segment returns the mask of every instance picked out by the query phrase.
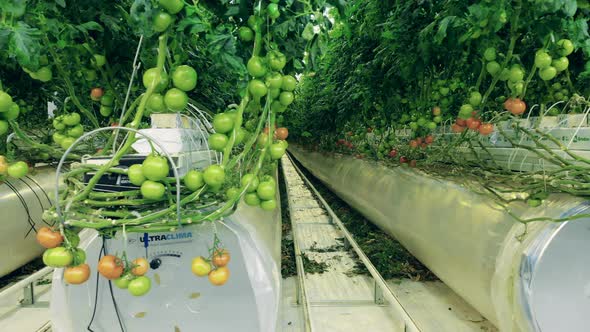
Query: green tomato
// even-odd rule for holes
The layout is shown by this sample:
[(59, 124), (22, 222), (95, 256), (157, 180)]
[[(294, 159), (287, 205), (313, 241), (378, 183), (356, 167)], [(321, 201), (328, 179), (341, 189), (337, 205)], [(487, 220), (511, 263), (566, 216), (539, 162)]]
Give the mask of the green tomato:
[(206, 184), (214, 187), (219, 186), (220, 186), (224, 183), (225, 179), (225, 172), (223, 168), (221, 166), (217, 165), (209, 165), (205, 170), (203, 174), (203, 178)]
[(550, 66), (552, 62), (552, 59), (550, 55), (544, 50), (540, 50), (536, 52), (534, 62), (535, 66), (539, 68), (540, 69), (544, 69)]
[(478, 92), (476, 91), (472, 91), (469, 98), (469, 104), (475, 107), (479, 106), (482, 100), (482, 95)]
[(257, 189), (257, 193), (258, 197), (262, 200), (267, 200), (274, 199), (276, 194), (275, 184), (271, 182), (262, 182), (258, 185)]
[(288, 106), (293, 103), (294, 99), (294, 95), (293, 93), (288, 91), (281, 92), (279, 99), (280, 103), (284, 106)]
[(93, 69), (84, 69), (84, 76), (87, 81), (93, 81), (97, 79), (97, 72)]
[(240, 127), (237, 132), (235, 140), (235, 145), (241, 144), (249, 134), (249, 132), (245, 129)]
[(256, 25), (259, 25), (263, 23), (263, 19), (257, 16), (252, 15), (248, 18), (247, 22), (249, 27), (254, 30), (256, 29)]
[(496, 59), (496, 49), (493, 47), (488, 47), (484, 52), (484, 56), (485, 60), (489, 62), (497, 60)]
[(67, 127), (66, 126), (60, 119), (56, 118), (54, 118), (52, 123), (54, 128), (59, 131), (63, 130)]
[(420, 117), (417, 121), (417, 123), (419, 127), (423, 127), (425, 126), (427, 122), (426, 118), (422, 117)]
[(551, 87), (552, 89), (557, 90), (561, 90), (562, 88), (562, 87), (561, 83), (557, 82), (555, 83), (553, 83)]
[(63, 123), (68, 126), (75, 126), (79, 124), (81, 120), (80, 114), (78, 113), (72, 113), (65, 115), (63, 119)]
[(58, 132), (55, 132), (52, 136), (53, 141), (57, 144), (60, 145), (61, 145), (61, 143), (66, 137), (66, 136)]
[(470, 104), (465, 104), (463, 105), (462, 105), (459, 112), (459, 116), (461, 119), (465, 119), (465, 120), (471, 117), (474, 109), (473, 108)]
[(106, 63), (106, 58), (104, 55), (98, 54), (94, 54), (93, 57), (93, 62), (96, 67), (103, 67)]
[(252, 206), (259, 206), (261, 202), (257, 194), (255, 193), (248, 193), (244, 195), (244, 200), (247, 205)]
[(61, 140), (60, 144), (61, 148), (65, 150), (66, 150), (71, 147), (74, 143), (75, 142), (75, 138), (71, 137), (65, 137)]
[(156, 113), (161, 113), (166, 112), (166, 105), (164, 100), (164, 96), (158, 93), (153, 93), (148, 99), (146, 106), (149, 111)]
[(250, 80), (249, 86), (248, 88), (250, 93), (254, 98), (258, 100), (267, 94), (268, 90), (266, 86), (262, 81), (255, 79), (251, 81)]
[(272, 211), (276, 209), (277, 207), (277, 203), (275, 199), (272, 199), (263, 201), (260, 203), (260, 207), (265, 211)]
[(435, 116), (433, 119), (433, 121), (437, 124), (443, 123), (442, 122), (442, 116)]
[(503, 69), (502, 69), (499, 75), (499, 80), (504, 81), (508, 80), (510, 77), (510, 75), (511, 71), (509, 69), (505, 68)]
[(162, 180), (168, 176), (170, 169), (168, 163), (168, 161), (165, 157), (156, 155), (150, 155), (142, 162), (142, 172), (145, 177), (149, 180), (154, 181), (158, 181)]
[(17, 162), (12, 164), (8, 166), (7, 170), (7, 174), (11, 177), (14, 178), (19, 179), (27, 175), (29, 170), (27, 163), (23, 161), (19, 161)]
[(112, 92), (110, 91), (108, 91), (101, 97), (100, 102), (101, 100), (101, 105), (106, 106), (112, 107), (114, 103), (114, 96)]
[(447, 96), (449, 94), (450, 90), (448, 87), (443, 87), (439, 88), (439, 93), (443, 96)]
[(270, 146), (270, 155), (272, 160), (277, 160), (281, 158), (285, 153), (286, 152), (286, 148), (281, 144), (275, 143)]
[(281, 89), (270, 89), (269, 91), (271, 99), (274, 99), (272, 100), (279, 98), (279, 97), (281, 93)]
[(234, 125), (234, 120), (231, 116), (224, 113), (219, 113), (214, 116), (213, 121), (213, 127), (216, 132), (224, 134), (229, 132), (233, 129)]
[(270, 52), (267, 55), (267, 61), (271, 69), (272, 69), (276, 71), (280, 71), (285, 67), (287, 60), (285, 55), (279, 51), (275, 50)]
[(141, 186), (146, 180), (146, 178), (143, 173), (142, 166), (141, 164), (134, 164), (129, 167), (127, 174), (129, 180), (133, 185), (137, 186)]
[(130, 273), (125, 273), (120, 277), (114, 280), (114, 283), (117, 288), (122, 289), (127, 289), (130, 283), (135, 277), (135, 276)]
[(238, 196), (241, 192), (240, 188), (232, 187), (226, 191), (226, 196), (228, 200), (233, 200), (238, 198)]
[(13, 101), (11, 96), (5, 92), (1, 91), (0, 92), (0, 113), (6, 112), (10, 110), (10, 107), (12, 107)]
[(493, 76), (497, 75), (500, 71), (501, 70), (501, 66), (498, 62), (494, 61), (493, 61), (486, 63), (486, 70), (489, 74)]
[(555, 68), (558, 73), (567, 69), (569, 65), (569, 61), (567, 57), (563, 57), (553, 60), (551, 65)]
[(244, 26), (242, 27), (240, 27), (240, 29), (238, 31), (239, 38), (243, 41), (248, 42), (252, 41), (254, 38), (254, 34), (253, 30), (248, 27)]
[(20, 108), (18, 104), (14, 102), (7, 112), (1, 113), (0, 114), (0, 118), (4, 120), (9, 121), (17, 119), (20, 113)]
[(149, 68), (144, 74), (142, 78), (143, 85), (147, 90), (152, 84), (156, 84), (154, 91), (159, 92), (163, 91), (168, 85), (168, 75), (163, 71), (158, 75), (158, 68)]
[(109, 117), (113, 112), (113, 108), (109, 106), (101, 105), (99, 111), (101, 115), (101, 116), (105, 117)]
[(73, 255), (70, 251), (63, 247), (55, 247), (57, 248), (47, 249), (43, 255), (43, 260), (46, 265), (51, 267), (60, 268), (66, 267), (72, 264), (74, 259)]
[(525, 82), (522, 81), (518, 82), (513, 85), (514, 91), (517, 95), (519, 95), (523, 93), (524, 89), (524, 83)]
[(247, 64), (247, 69), (249, 74), (255, 78), (259, 78), (265, 76), (267, 72), (267, 71), (266, 67), (261, 57), (256, 56), (252, 56), (249, 60)]
[[(151, 287), (151, 281), (148, 277), (144, 276), (139, 276), (130, 281), (128, 285), (127, 289), (130, 294), (134, 296), (142, 296), (146, 294), (150, 291)], [(164, 0), (160, 0), (161, 3)]]
[(546, 68), (539, 71), (539, 76), (542, 80), (547, 81), (551, 80), (552, 79), (557, 75), (557, 71), (555, 67), (550, 66)]
[(541, 205), (542, 201), (538, 199), (529, 199), (528, 198), (527, 203), (530, 207), (537, 207)]
[(525, 75), (524, 71), (520, 68), (516, 66), (515, 66), (510, 69), (509, 79), (510, 81), (515, 83), (524, 79), (524, 75)]
[(265, 80), (267, 87), (272, 90), (275, 89), (277, 90), (281, 88), (283, 80), (283, 76), (279, 73), (275, 72), (267, 76)]
[(277, 19), (279, 16), (280, 18), (280, 13), (278, 5), (275, 3), (271, 3), (267, 6), (267, 10), (268, 16), (272, 19)]
[(173, 20), (172, 16), (168, 13), (164, 11), (159, 11), (154, 17), (152, 24), (154, 31), (158, 32), (162, 32), (168, 29), (168, 27), (172, 24)]
[(4, 120), (0, 120), (0, 136), (1, 136), (5, 135), (8, 131), (9, 130), (9, 126), (8, 122)]
[(184, 5), (184, 1), (180, 0), (158, 0), (160, 6), (165, 9), (171, 14), (176, 14), (180, 12), (183, 9)]
[(181, 65), (175, 69), (172, 75), (172, 79), (174, 86), (184, 91), (191, 91), (196, 87), (197, 83), (197, 73), (194, 68), (186, 65)]
[(574, 50), (574, 46), (572, 42), (568, 39), (561, 39), (556, 43), (559, 48), (558, 53), (562, 56), (567, 56), (571, 54)]
[(437, 128), (437, 123), (432, 121), (433, 122), (428, 122), (426, 126), (428, 129), (433, 130)]
[(74, 138), (78, 138), (82, 136), (84, 133), (84, 129), (82, 125), (80, 124), (77, 125), (72, 127), (68, 129), (67, 134), (69, 136)]
[(293, 76), (289, 75), (284, 75), (283, 78), (282, 87), (281, 85), (282, 90), (287, 91), (294, 91), (297, 85), (297, 81), (296, 80)]
[(156, 200), (163, 198), (166, 190), (165, 186), (161, 183), (149, 180), (147, 180), (140, 186), (140, 191), (142, 195), (145, 199)]
[(167, 91), (164, 97), (164, 102), (168, 109), (174, 112), (180, 112), (186, 109), (188, 102), (188, 98), (187, 93), (177, 88), (172, 88)]
[(35, 78), (40, 81), (45, 83), (51, 81), (53, 76), (52, 77), (52, 72), (50, 67), (48, 66), (43, 66), (45, 67), (41, 67), (36, 73), (35, 71)]
[(416, 122), (410, 122), (409, 126), (411, 130), (415, 131), (416, 130), (417, 130), (419, 126), (418, 125)]
[(251, 193), (256, 191), (259, 184), (259, 180), (258, 177), (257, 177), (252, 174), (245, 174), (242, 178), (240, 182), (242, 188), (246, 188), (246, 192)]
[(271, 111), (274, 113), (282, 113), (288, 108), (279, 102), (281, 101), (276, 100), (278, 101), (273, 101), (271, 105)]
[(227, 135), (219, 133), (214, 133), (208, 137), (208, 140), (209, 148), (219, 152), (223, 152), (225, 147), (228, 143), (229, 139), (228, 139)]
[(188, 189), (192, 191), (196, 191), (205, 185), (205, 183), (203, 179), (203, 174), (200, 172), (196, 170), (191, 170), (185, 175), (184, 180), (184, 184)]

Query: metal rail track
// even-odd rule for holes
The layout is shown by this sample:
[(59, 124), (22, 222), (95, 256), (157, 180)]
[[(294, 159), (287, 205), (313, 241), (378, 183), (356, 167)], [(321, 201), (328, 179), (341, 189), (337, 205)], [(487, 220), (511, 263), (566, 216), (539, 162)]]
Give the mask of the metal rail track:
[[(303, 313), (303, 327), (305, 332), (318, 331), (326, 331), (326, 312), (335, 319), (346, 316), (359, 316), (338, 328), (352, 331), (369, 327), (377, 321), (390, 323), (376, 327), (380, 330), (387, 331), (420, 332), (419, 328), (402, 306), (391, 289), (346, 228), (311, 183), (293, 162), (290, 156), (286, 155), (282, 159), (283, 173), (287, 191), (296, 260), (298, 289), (298, 302)], [(322, 258), (330, 254), (316, 254), (313, 249), (319, 242), (325, 246), (331, 243), (337, 243), (339, 239), (344, 239), (345, 249), (335, 254), (344, 256), (352, 250), (356, 255), (355, 259), (364, 265), (371, 276), (342, 276), (346, 266), (338, 266), (346, 263), (347, 259), (327, 260), (332, 264), (329, 268), (332, 272), (319, 275), (311, 275), (305, 271), (304, 256), (311, 255)], [(372, 287), (360, 287), (363, 283)], [(363, 319), (372, 322), (362, 324)], [(332, 311), (321, 311), (323, 307)], [(322, 292), (322, 287), (330, 291)], [(341, 296), (340, 291), (347, 294)], [(361, 325), (355, 327), (356, 322)]]

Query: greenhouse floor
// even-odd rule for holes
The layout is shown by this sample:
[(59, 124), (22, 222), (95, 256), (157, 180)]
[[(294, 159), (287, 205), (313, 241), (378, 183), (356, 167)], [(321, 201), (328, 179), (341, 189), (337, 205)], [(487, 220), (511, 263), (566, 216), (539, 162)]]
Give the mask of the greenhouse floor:
[[(406, 280), (389, 280), (388, 284), (394, 291), (404, 307), (423, 331), (444, 331), (463, 332), (480, 331), (493, 332), (497, 330), (474, 309), (441, 282), (422, 282)], [(39, 303), (31, 307), (9, 305), (9, 298), (3, 301), (0, 308), (0, 331), (37, 332), (51, 331), (48, 324), (50, 318), (48, 304), (50, 296), (50, 285), (37, 286), (39, 294), (36, 300)], [(295, 332), (302, 331), (302, 320), (300, 308), (296, 303), (296, 277), (283, 278), (283, 294), (281, 310), (281, 321), (280, 331), (289, 332)], [(366, 320), (367, 326), (373, 323), (369, 308), (360, 306), (355, 308), (343, 307), (339, 309), (322, 310), (322, 320), (331, 324), (332, 328), (337, 327), (339, 331), (350, 331), (350, 321), (354, 320), (357, 327), (361, 320)], [(10, 298), (11, 303), (18, 303), (22, 297), (22, 293)], [(317, 331), (329, 331), (321, 328)]]

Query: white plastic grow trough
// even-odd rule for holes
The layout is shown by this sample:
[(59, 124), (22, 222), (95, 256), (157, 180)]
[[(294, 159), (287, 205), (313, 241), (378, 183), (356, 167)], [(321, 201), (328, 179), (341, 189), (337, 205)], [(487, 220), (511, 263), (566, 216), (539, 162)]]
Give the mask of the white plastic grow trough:
[(106, 240), (105, 246), (108, 253), (120, 253), (125, 249), (129, 257), (147, 256), (152, 266), (147, 275), (152, 281), (152, 290), (144, 297), (134, 297), (125, 290), (121, 290), (112, 285), (112, 297), (107, 279), (99, 276), (97, 285), (96, 266), (103, 241), (96, 231), (85, 230), (81, 234), (81, 247), (86, 250), (89, 264), (93, 272), (89, 281), (82, 285), (68, 285), (63, 282), (63, 269), (57, 269), (53, 277), (51, 308), (53, 332), (75, 332), (91, 330), (96, 332), (139, 331), (192, 331), (214, 329), (221, 331), (274, 331), (277, 324), (280, 296), (280, 252), (281, 226), (280, 211), (268, 212), (243, 205), (222, 223), (216, 223), (218, 235), (232, 256), (229, 266), (231, 273), (228, 283), (220, 287), (211, 285), (206, 278), (199, 278), (192, 274), (190, 266), (194, 257), (207, 254), (213, 239), (213, 228), (211, 223), (185, 227), (176, 232), (149, 234), (147, 250), (143, 241), (144, 234), (128, 234), (126, 249), (120, 233), (115, 239)]
[[(478, 195), (457, 183), (434, 178), (415, 170), (400, 167), (392, 168), (373, 162), (355, 159), (348, 156), (310, 152), (291, 144), (289, 149), (304, 166), (342, 198), (382, 229), (396, 238), (416, 257), (428, 267), (445, 283), (499, 328), (503, 332), (521, 331), (550, 332), (590, 332), (590, 266), (588, 256), (590, 249), (590, 217), (562, 223), (537, 222), (529, 224), (527, 230), (486, 197)], [(523, 206), (513, 206), (525, 219), (543, 216), (560, 217), (590, 212), (590, 203), (564, 195), (547, 199), (542, 206), (534, 209)]]
[(0, 261), (0, 277), (11, 272), (37, 257), (43, 252), (43, 248), (37, 244), (35, 238), (36, 230), (45, 225), (41, 218), (43, 211), (51, 205), (50, 195), (54, 192), (55, 180), (55, 171), (53, 167), (46, 166), (35, 169), (33, 173), (21, 179), (7, 179), (4, 183), (0, 183), (0, 210), (3, 214), (0, 218), (0, 250), (5, 254)]

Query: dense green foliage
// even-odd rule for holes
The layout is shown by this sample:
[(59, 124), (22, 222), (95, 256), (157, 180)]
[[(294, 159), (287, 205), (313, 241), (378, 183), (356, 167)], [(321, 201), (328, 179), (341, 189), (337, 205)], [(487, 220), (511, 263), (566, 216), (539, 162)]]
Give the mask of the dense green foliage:
[[(588, 84), (590, 77), (590, 38), (587, 21), (590, 9), (586, 1), (539, 0), (463, 1), (349, 1), (341, 22), (335, 26), (318, 70), (305, 76), (300, 91), (301, 96), (289, 115), (290, 126), (301, 130), (293, 130), (301, 134), (307, 131), (316, 137), (329, 133), (338, 133), (370, 127), (384, 128), (391, 125), (399, 128), (430, 112), (433, 106), (441, 106), (443, 119), (454, 119), (473, 90), (488, 97), (481, 108), (484, 118), (493, 116), (487, 111), (500, 109), (506, 97), (519, 95), (532, 104), (549, 103), (566, 99), (576, 94), (587, 96), (590, 91)], [(569, 58), (569, 70), (550, 81), (544, 81), (536, 74), (532, 75), (530, 82), (526, 81), (533, 65), (536, 51), (544, 47), (553, 52), (557, 50), (556, 42), (563, 38), (571, 39), (576, 50)], [(489, 47), (497, 50), (497, 61), (501, 66), (504, 59), (507, 70), (516, 65), (523, 69), (526, 89), (526, 97), (503, 82), (493, 83), (495, 77), (485, 71), (484, 53)], [(567, 93), (555, 94), (551, 87), (556, 82), (565, 88)], [(516, 45), (511, 53), (511, 40)]]

